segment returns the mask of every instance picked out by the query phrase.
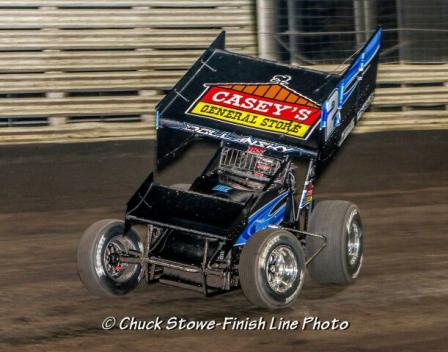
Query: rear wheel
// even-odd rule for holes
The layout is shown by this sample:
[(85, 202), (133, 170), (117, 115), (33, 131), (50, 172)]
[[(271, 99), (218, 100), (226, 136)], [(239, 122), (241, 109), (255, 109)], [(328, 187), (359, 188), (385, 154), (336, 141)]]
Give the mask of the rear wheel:
[(121, 254), (127, 253), (129, 249), (143, 253), (143, 246), (137, 233), (131, 229), (124, 236), (124, 222), (117, 220), (102, 220), (91, 225), (85, 232), (81, 239), (78, 249), (77, 257), (78, 271), (81, 280), (86, 287), (92, 294), (100, 296), (112, 296), (123, 295), (135, 288), (138, 284), (140, 279), (141, 265), (135, 264), (121, 263), (120, 258)]
[(239, 264), (239, 273), (241, 286), (244, 293), (250, 302), (257, 306), (272, 309), (284, 308), (292, 305), (295, 301), (303, 285), (305, 269), (305, 257), (300, 243), (296, 237), (287, 231), (267, 229), (259, 232), (252, 236), (245, 245), (242, 251)]
[[(346, 201), (337, 200), (333, 201), (325, 201), (319, 202), (311, 214), (308, 229), (310, 233), (322, 234), (327, 236), (327, 246), (309, 263), (309, 270), (312, 277), (317, 281), (324, 284), (330, 283), (341, 284), (348, 284), (354, 281), (359, 274), (361, 269), (363, 258), (363, 229), (360, 214), (358, 208), (352, 203)], [(307, 236), (306, 251), (308, 257), (312, 256), (320, 247), (322, 243), (321, 239), (311, 236)]]

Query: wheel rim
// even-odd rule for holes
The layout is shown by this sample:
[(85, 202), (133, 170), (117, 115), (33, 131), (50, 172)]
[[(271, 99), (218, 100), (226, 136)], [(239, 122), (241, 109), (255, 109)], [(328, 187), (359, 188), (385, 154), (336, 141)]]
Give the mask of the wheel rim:
[(97, 268), (97, 271), (102, 269), (111, 279), (117, 282), (123, 282), (127, 281), (131, 277), (132, 277), (138, 268), (137, 264), (122, 263), (120, 259), (121, 255), (128, 252), (128, 249), (134, 248), (133, 244), (129, 239), (121, 235), (111, 238), (105, 247), (105, 249), (102, 257), (101, 268)]
[(275, 248), (270, 254), (267, 262), (266, 269), (267, 280), (270, 287), (275, 293), (283, 293), (288, 290), (293, 286), (298, 274), (298, 262), (292, 250), (289, 246), (282, 245)]
[(357, 264), (361, 255), (362, 245), (362, 229), (357, 221), (352, 221), (349, 225), (347, 248), (348, 262), (351, 267), (355, 267)]

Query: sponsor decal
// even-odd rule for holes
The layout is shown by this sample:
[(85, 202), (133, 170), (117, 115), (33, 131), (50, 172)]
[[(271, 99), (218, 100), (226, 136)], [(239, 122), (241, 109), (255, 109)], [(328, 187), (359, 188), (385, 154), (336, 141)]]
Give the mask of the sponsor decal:
[(226, 132), (207, 127), (200, 126), (184, 122), (180, 122), (172, 120), (162, 119), (160, 122), (162, 126), (184, 131), (208, 137), (251, 146), (282, 153), (294, 153), (300, 155), (310, 153), (310, 157), (316, 157), (316, 155), (311, 152), (301, 148), (263, 140), (249, 136), (238, 135), (232, 132)]
[(219, 185), (214, 186), (212, 189), (212, 190), (225, 193), (228, 193), (232, 188), (228, 186), (219, 184)]
[(264, 154), (265, 150), (264, 148), (252, 146), (249, 146), (247, 150), (249, 153), (258, 154)]
[(347, 126), (341, 134), (340, 141), (339, 139), (338, 146), (340, 147), (348, 136), (353, 129), (355, 125), (354, 119), (353, 121), (352, 119)]
[(302, 192), (301, 198), (300, 205), (299, 204), (300, 209), (304, 208), (310, 204), (311, 204), (312, 200), (313, 200), (314, 186), (311, 182), (307, 181), (305, 184), (305, 186)]
[(302, 139), (307, 137), (319, 120), (320, 114), (320, 108), (318, 104), (291, 89), (287, 85), (288, 81), (280, 76), (275, 76), (269, 83), (241, 83), (205, 84), (205, 89), (200, 96), (186, 112), (192, 115), (208, 118), (232, 124), (270, 132), (278, 133)]
[(368, 109), (372, 102), (374, 98), (374, 93), (372, 93), (366, 100), (358, 112), (357, 115), (356, 119), (359, 120), (365, 111)]

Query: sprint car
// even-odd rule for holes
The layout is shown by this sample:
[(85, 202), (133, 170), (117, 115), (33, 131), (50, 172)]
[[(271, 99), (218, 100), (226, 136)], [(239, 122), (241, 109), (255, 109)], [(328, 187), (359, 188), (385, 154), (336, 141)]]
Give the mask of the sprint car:
[(324, 284), (350, 284), (358, 277), (363, 261), (363, 229), (359, 209), (352, 203), (341, 200), (313, 202), (315, 181), (349, 134), (373, 99), (382, 31), (380, 27), (359, 51), (342, 74), (321, 72), (307, 68), (289, 66), (225, 51), (225, 32), (221, 33), (156, 108), (157, 148), (156, 171), (172, 163), (197, 139), (215, 140), (217, 146), (214, 156), (191, 184), (164, 185), (157, 182), (152, 171), (128, 202), (124, 220), (101, 220), (90, 226), (81, 238), (77, 254), (79, 276), (86, 287), (95, 295), (116, 296), (127, 294), (142, 281), (153, 283), (157, 282), (200, 291), (206, 296), (240, 287), (251, 304), (270, 309), (284, 308), (294, 303), (303, 285), (306, 271), (317, 281)]

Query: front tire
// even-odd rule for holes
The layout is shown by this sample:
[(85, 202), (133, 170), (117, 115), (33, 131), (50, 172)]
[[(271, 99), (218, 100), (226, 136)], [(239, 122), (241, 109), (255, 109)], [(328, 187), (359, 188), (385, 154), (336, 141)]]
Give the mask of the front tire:
[(120, 253), (125, 252), (129, 249), (141, 252), (143, 252), (143, 246), (137, 233), (131, 229), (124, 236), (124, 222), (117, 220), (102, 220), (93, 224), (87, 229), (82, 237), (78, 247), (77, 258), (78, 272), (81, 280), (89, 292), (97, 296), (118, 296), (126, 294), (135, 288), (139, 284), (141, 268), (141, 264), (131, 264), (121, 263), (119, 257)]
[(277, 230), (267, 229), (254, 234), (245, 245), (242, 251), (239, 264), (239, 272), (240, 282), (243, 292), (250, 302), (256, 306), (271, 309), (275, 309), (284, 308), (292, 305), (295, 301), (303, 285), (305, 270), (305, 257), (300, 242), (295, 236), (288, 232), (283, 230)]
[[(360, 272), (363, 260), (363, 229), (359, 209), (352, 203), (346, 201), (336, 200), (334, 201), (325, 201), (319, 202), (311, 214), (308, 229), (309, 232), (327, 236), (327, 246), (309, 263), (309, 270), (312, 277), (321, 284), (350, 284), (357, 278)], [(322, 244), (321, 239), (313, 236), (308, 236), (306, 242), (306, 248), (307, 256), (310, 257), (319, 249)]]

